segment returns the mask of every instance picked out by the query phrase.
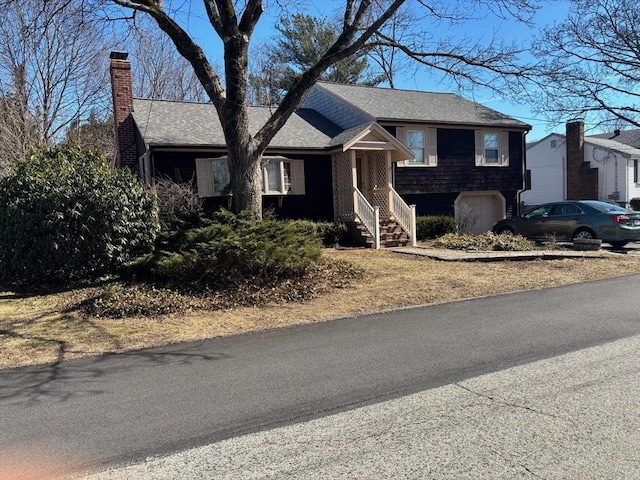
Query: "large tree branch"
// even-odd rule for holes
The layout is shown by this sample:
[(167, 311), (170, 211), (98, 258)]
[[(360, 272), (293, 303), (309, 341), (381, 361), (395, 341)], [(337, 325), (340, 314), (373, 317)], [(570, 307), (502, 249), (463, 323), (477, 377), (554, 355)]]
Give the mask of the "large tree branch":
[(206, 12), (209, 20), (214, 29), (218, 35), (222, 38), (224, 34), (222, 20), (218, 12), (213, 0), (203, 0)]
[(247, 5), (243, 14), (240, 21), (239, 28), (240, 31), (249, 37), (251, 36), (255, 27), (261, 16), (264, 11), (263, 5), (261, 0), (250, 0)]
[[(364, 0), (360, 5), (351, 24), (345, 28), (336, 41), (319, 61), (296, 79), (279, 105), (270, 118), (254, 137), (259, 150), (266, 148), (274, 136), (284, 125), (325, 70), (337, 62), (353, 55), (361, 49), (365, 44), (405, 2), (405, 0), (394, 0), (384, 12), (367, 28), (362, 31), (361, 26), (372, 0)], [(356, 38), (358, 31), (363, 32)], [(349, 1), (346, 8), (350, 8)]]
[[(187, 32), (183, 29), (160, 7), (152, 0), (143, 4), (134, 2), (127, 0), (112, 0), (118, 5), (138, 11), (142, 11), (150, 15), (157, 23), (160, 29), (166, 33), (171, 39), (175, 45), (178, 51), (193, 67), (195, 73), (213, 104), (214, 104), (219, 113), (223, 110), (226, 99), (225, 92), (220, 78), (210, 64), (201, 48), (195, 43)], [(153, 3), (150, 7), (149, 3)]]

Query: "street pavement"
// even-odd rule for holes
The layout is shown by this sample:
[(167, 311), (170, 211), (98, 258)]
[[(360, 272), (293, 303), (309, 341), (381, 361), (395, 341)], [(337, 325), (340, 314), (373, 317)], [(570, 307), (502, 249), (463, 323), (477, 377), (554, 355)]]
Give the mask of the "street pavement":
[[(444, 406), (492, 395), (490, 388), (476, 395), (474, 383), (463, 389), (471, 379), (640, 335), (638, 290), (640, 275), (580, 284), (386, 312), (365, 316), (178, 345), (70, 361), (59, 364), (0, 370), (0, 478), (52, 478), (66, 472), (87, 472), (138, 462), (155, 455), (164, 456), (260, 432), (267, 432), (378, 404), (448, 388), (464, 397), (445, 400)], [(446, 437), (449, 426), (433, 439), (449, 445), (458, 462), (470, 453)], [(622, 412), (636, 432), (636, 395)], [(437, 407), (430, 422), (445, 421), (453, 412)], [(426, 454), (433, 448), (426, 438), (417, 437), (415, 447)], [(349, 437), (376, 440), (358, 418), (351, 425), (362, 424), (364, 433)], [(620, 374), (621, 384), (635, 385), (638, 379)], [(615, 460), (638, 460), (616, 445), (616, 449), (626, 455)], [(309, 443), (309, 448), (323, 450), (327, 436), (321, 443)], [(311, 468), (294, 465), (303, 478)], [(11, 472), (25, 473), (29, 468), (33, 475), (16, 477)], [(583, 387), (599, 378), (591, 379), (587, 370)], [(474, 461), (469, 464), (472, 471), (483, 467)], [(481, 412), (474, 407), (466, 410), (471, 415)], [(619, 402), (610, 408), (620, 411)], [(268, 472), (269, 462), (260, 466)]]
[(640, 479), (640, 335), (629, 338), (485, 375), (373, 405), (306, 422), (230, 439), (164, 457), (151, 457), (140, 463), (90, 476), (85, 480), (272, 479), (580, 479)]

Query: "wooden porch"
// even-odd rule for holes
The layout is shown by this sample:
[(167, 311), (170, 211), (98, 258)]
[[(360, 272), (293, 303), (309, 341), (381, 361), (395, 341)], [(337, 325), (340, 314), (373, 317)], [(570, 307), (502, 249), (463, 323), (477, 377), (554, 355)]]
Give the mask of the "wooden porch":
[(355, 244), (377, 249), (382, 247), (416, 245), (416, 237), (415, 206), (408, 206), (393, 188), (392, 163), (410, 158), (411, 152), (387, 132), (372, 128), (344, 147), (342, 152), (332, 154), (334, 205), (334, 219), (346, 223), (349, 234), (349, 239)]

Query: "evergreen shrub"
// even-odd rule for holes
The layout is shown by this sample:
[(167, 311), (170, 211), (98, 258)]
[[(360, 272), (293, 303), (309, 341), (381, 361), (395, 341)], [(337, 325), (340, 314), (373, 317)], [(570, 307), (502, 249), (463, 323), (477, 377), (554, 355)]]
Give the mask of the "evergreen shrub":
[(640, 197), (635, 197), (630, 200), (630, 205), (632, 209), (636, 211), (640, 211)]
[(94, 278), (99, 275), (112, 272), (123, 263), (152, 249), (159, 229), (156, 198), (152, 191), (144, 186), (136, 176), (126, 169), (115, 169), (109, 166), (97, 151), (83, 151), (72, 144), (59, 147), (37, 151), (14, 164), (8, 175), (0, 180), (0, 282), (28, 285), (64, 284)]
[(456, 232), (456, 222), (453, 217), (445, 216), (420, 216), (416, 218), (416, 234), (417, 240), (434, 239), (446, 234)]
[(302, 228), (307, 230), (310, 235), (314, 235), (320, 238), (324, 247), (332, 247), (340, 243), (347, 230), (346, 224), (339, 222), (321, 222), (306, 220), (296, 220), (295, 222)]
[(308, 267), (320, 260), (322, 244), (318, 236), (309, 234), (309, 226), (303, 222), (289, 221), (278, 221), (269, 217), (259, 221), (250, 220), (248, 215), (234, 215), (226, 211), (221, 211), (209, 218), (201, 215), (199, 220), (194, 220), (173, 231), (160, 236), (155, 251), (132, 262), (124, 272), (127, 276), (164, 286), (193, 292), (226, 290), (249, 284), (259, 287), (291, 278), (300, 278)]

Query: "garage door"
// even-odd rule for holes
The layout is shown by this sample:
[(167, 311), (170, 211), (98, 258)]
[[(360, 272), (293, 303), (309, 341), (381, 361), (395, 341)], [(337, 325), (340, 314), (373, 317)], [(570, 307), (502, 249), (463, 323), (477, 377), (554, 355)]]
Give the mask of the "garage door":
[(505, 203), (504, 197), (498, 192), (462, 192), (456, 200), (455, 205), (456, 219), (461, 230), (470, 232), (477, 235), (491, 230), (491, 229), (496, 222), (504, 217)]

